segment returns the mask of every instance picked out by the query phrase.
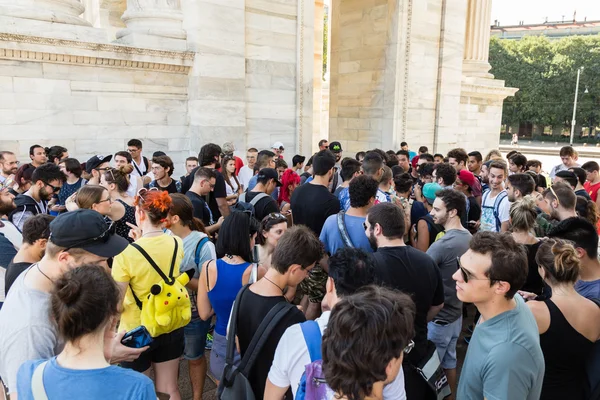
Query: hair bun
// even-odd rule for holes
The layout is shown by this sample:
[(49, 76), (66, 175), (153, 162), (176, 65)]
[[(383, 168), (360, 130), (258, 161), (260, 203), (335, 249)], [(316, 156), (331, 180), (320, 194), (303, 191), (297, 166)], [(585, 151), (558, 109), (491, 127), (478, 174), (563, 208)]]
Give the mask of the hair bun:
[(64, 281), (64, 285), (60, 286), (63, 282), (59, 282), (57, 290), (57, 295), (60, 300), (67, 306), (74, 304), (79, 298), (81, 294), (82, 288), (81, 283), (76, 280), (67, 280), (69, 281)]

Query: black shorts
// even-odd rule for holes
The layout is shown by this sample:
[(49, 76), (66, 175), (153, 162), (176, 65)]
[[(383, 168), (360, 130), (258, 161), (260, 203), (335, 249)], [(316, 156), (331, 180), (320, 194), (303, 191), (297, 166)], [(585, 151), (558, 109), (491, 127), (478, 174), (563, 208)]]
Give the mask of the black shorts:
[(160, 363), (180, 358), (183, 355), (185, 343), (184, 338), (184, 328), (180, 328), (167, 334), (161, 335), (154, 339), (149, 349), (142, 353), (138, 359), (132, 362), (122, 362), (121, 367), (132, 369), (138, 372), (143, 372), (149, 369), (152, 363)]

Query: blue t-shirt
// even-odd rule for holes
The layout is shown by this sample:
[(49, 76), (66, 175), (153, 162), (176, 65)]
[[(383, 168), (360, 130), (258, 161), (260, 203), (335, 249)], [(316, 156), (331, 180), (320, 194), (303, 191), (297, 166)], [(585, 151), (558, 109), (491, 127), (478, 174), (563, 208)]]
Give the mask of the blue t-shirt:
[(343, 210), (348, 210), (350, 207), (350, 203), (349, 188), (347, 187), (341, 190), (338, 195), (338, 198), (340, 202), (340, 209)]
[[(337, 222), (337, 213), (328, 217), (323, 226), (320, 236), (320, 240), (324, 245), (326, 252), (331, 255), (335, 254), (338, 249), (346, 247), (339, 232)], [(373, 252), (373, 251), (364, 230), (363, 224), (366, 218), (353, 216), (345, 214), (344, 218), (346, 229), (351, 241), (355, 248), (359, 248), (367, 252)]]
[(519, 294), (515, 295), (516, 307), (477, 325), (472, 336), (462, 370), (457, 393), (457, 399), (474, 400), (488, 399), (509, 400), (515, 399), (526, 400), (536, 400), (540, 398), (545, 369), (545, 363), (540, 344), (538, 328), (532, 313)]
[[(97, 400), (109, 399), (116, 400), (155, 400), (156, 396), (153, 381), (139, 372), (115, 366), (111, 366), (99, 369), (83, 370), (75, 370), (62, 367), (58, 364), (55, 356), (49, 360), (45, 368), (43, 379), (44, 388), (49, 399), (76, 400), (82, 399)], [(20, 368), (17, 377), (17, 392), (20, 400), (34, 400), (31, 385), (32, 377), (36, 367), (45, 360), (26, 361)]]
[(255, 175), (249, 180), (248, 185), (246, 192), (248, 192), (253, 190), (257, 183), (258, 175)]
[(584, 281), (580, 280), (576, 282), (574, 287), (577, 292), (582, 296), (589, 299), (600, 299), (600, 279), (593, 281)]

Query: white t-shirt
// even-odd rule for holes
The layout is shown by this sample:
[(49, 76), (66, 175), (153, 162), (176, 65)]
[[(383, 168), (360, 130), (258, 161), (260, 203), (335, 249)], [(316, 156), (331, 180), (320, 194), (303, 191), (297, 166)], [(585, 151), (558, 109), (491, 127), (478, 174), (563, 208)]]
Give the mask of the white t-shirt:
[(485, 231), (498, 232), (496, 221), (494, 214), (494, 207), (497, 197), (501, 195), (504, 197), (498, 205), (498, 217), (501, 223), (505, 222), (509, 220), (510, 203), (506, 194), (506, 190), (501, 191), (497, 196), (491, 197), (490, 196), (491, 191), (484, 192), (482, 200), (482, 207), (480, 231)]
[[(147, 170), (146, 166), (144, 162), (143, 156), (142, 154), (140, 160), (140, 164), (139, 164), (134, 160), (132, 158), (132, 164), (134, 167), (134, 169), (131, 174), (132, 177), (139, 176), (137, 177), (142, 177), (145, 172), (147, 172)], [(148, 160), (148, 167), (150, 167), (150, 160)]]
[(237, 177), (244, 190), (248, 189), (248, 184), (250, 180), (253, 176), (254, 175), (253, 170), (253, 169), (245, 165), (240, 170)]
[[(306, 365), (311, 363), (309, 352), (299, 323), (289, 327), (282, 336), (276, 350), (272, 366), (268, 375), (268, 379), (275, 385), (282, 388), (291, 386), (293, 395), (295, 396)], [(395, 380), (384, 388), (383, 396), (385, 400), (406, 400), (406, 395), (404, 385), (404, 377), (402, 367)], [(316, 321), (320, 328), (322, 335), (327, 325), (331, 312), (326, 310)]]
[[(238, 189), (238, 185), (233, 177), (230, 178), (231, 187), (226, 181), (225, 184), (226, 188), (226, 192), (227, 196), (229, 196), (237, 193)], [(239, 176), (238, 179), (239, 181)]]

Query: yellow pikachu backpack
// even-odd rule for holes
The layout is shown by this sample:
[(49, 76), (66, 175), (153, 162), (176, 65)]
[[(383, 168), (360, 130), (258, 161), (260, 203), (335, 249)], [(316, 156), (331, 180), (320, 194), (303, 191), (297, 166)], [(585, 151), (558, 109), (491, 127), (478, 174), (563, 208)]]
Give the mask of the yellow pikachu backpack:
[(174, 237), (174, 251), (170, 269), (169, 276), (166, 276), (142, 247), (134, 243), (130, 244), (135, 248), (145, 257), (150, 264), (161, 277), (162, 281), (156, 284), (151, 287), (150, 293), (144, 301), (140, 301), (131, 288), (135, 301), (141, 311), (141, 324), (146, 327), (151, 336), (155, 338), (163, 334), (169, 333), (187, 325), (191, 319), (191, 303), (185, 285), (189, 282), (190, 276), (186, 273), (182, 273), (177, 279), (173, 278), (173, 274), (178, 250), (178, 242)]

